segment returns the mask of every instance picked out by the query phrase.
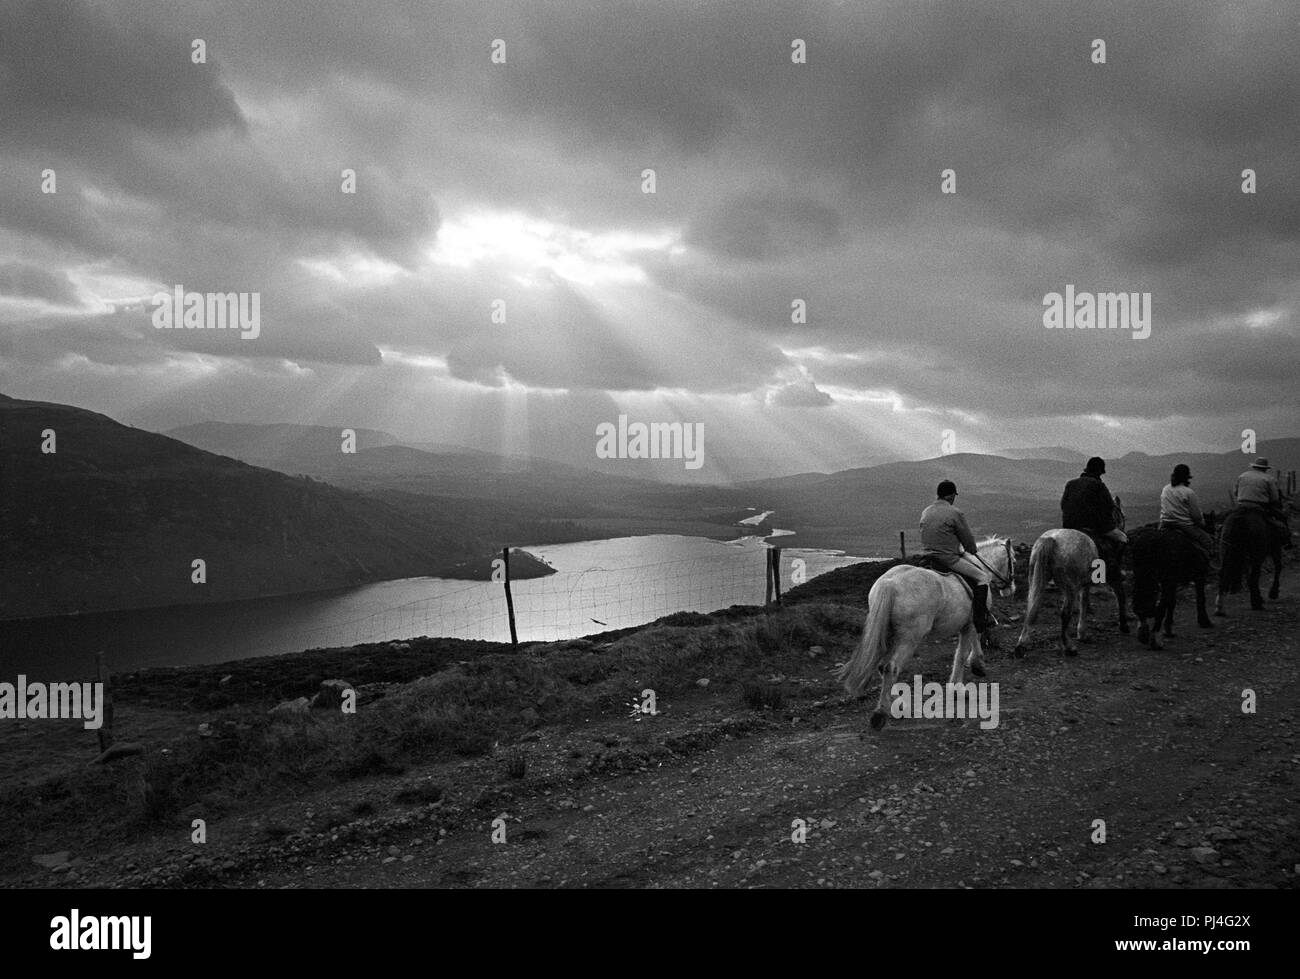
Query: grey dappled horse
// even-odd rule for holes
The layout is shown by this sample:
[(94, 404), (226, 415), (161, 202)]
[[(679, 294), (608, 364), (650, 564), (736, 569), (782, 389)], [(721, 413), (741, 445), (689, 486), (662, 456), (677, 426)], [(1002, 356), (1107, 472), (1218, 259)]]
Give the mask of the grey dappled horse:
[[(985, 677), (980, 639), (973, 623), (972, 594), (959, 575), (941, 573), (910, 565), (895, 565), (876, 580), (868, 595), (868, 611), (862, 637), (853, 655), (836, 673), (850, 695), (858, 696), (878, 671), (881, 675), (881, 687), (878, 703), (870, 722), (873, 729), (880, 730), (887, 722), (889, 694), (904, 664), (925, 638), (958, 636), (949, 683), (962, 683), (967, 665), (976, 677)], [(1014, 595), (1014, 555), (1009, 539), (993, 537), (978, 543), (976, 554), (994, 575), (988, 605), (991, 613), (994, 593), (1005, 597)]]
[[(1054, 580), (1063, 597), (1060, 618), (1062, 642), (1066, 656), (1077, 656), (1077, 642), (1070, 638), (1070, 622), (1077, 610), (1076, 641), (1085, 640), (1087, 615), (1091, 610), (1090, 591), (1093, 580), (1095, 564), (1100, 558), (1097, 546), (1089, 535), (1083, 531), (1059, 528), (1047, 531), (1035, 542), (1030, 555), (1027, 602), (1023, 626), (1014, 651), (1014, 656), (1025, 657), (1031, 628), (1039, 613), (1048, 581)], [(1127, 601), (1117, 553), (1112, 564), (1106, 566), (1104, 582), (1111, 587), (1117, 601), (1119, 630), (1123, 635), (1130, 632), (1126, 609)], [(1125, 518), (1119, 497), (1115, 497), (1113, 511), (1116, 526), (1123, 531)]]

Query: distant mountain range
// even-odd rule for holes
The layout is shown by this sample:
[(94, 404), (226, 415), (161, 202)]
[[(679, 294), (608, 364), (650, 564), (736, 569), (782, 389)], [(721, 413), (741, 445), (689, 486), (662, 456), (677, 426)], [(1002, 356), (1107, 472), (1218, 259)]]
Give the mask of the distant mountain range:
[[(429, 574), (479, 561), (503, 547), (652, 533), (681, 533), (729, 538), (747, 532), (738, 522), (764, 510), (775, 511), (762, 528), (794, 529), (797, 535), (772, 539), (782, 546), (827, 546), (866, 556), (894, 552), (901, 529), (916, 548), (916, 520), (942, 478), (954, 479), (976, 534), (1000, 532), (1028, 540), (1058, 522), (1060, 489), (1082, 469), (1082, 455), (1060, 447), (1032, 450), (1066, 458), (1012, 458), (969, 453), (721, 486), (672, 485), (601, 473), (546, 460), (500, 456), (457, 445), (404, 445), (386, 432), (357, 429), (357, 452), (342, 453), (341, 429), (323, 426), (202, 424), (155, 435), (72, 406), (0, 397), (0, 618), (249, 598)], [(1232, 482), (1253, 457), (1232, 453), (1132, 454), (1108, 461), (1107, 484), (1125, 499), (1131, 525), (1154, 519), (1160, 490), (1176, 462), (1188, 462), (1206, 506), (1223, 505)], [(1283, 469), (1300, 466), (1300, 438), (1263, 441), (1257, 450)], [(206, 561), (207, 584), (191, 583), (191, 561)], [(54, 430), (57, 452), (41, 452), (44, 431)]]
[(1036, 459), (1043, 459), (1064, 462), (1086, 462), (1087, 455), (1077, 450), (1061, 446), (1049, 446), (1045, 447), (997, 449), (991, 454), (1013, 460)]
[[(798, 528), (798, 536), (781, 541), (783, 546), (831, 546), (877, 553), (897, 551), (897, 531), (905, 531), (914, 548), (920, 544), (917, 526), (920, 510), (934, 499), (937, 483), (951, 478), (959, 489), (957, 505), (966, 511), (976, 534), (1005, 534), (1028, 539), (1059, 524), (1059, 498), (1066, 482), (1079, 474), (1086, 459), (1067, 461), (960, 453), (920, 461), (900, 462), (830, 474), (813, 474), (747, 483), (738, 488), (776, 512), (774, 526)], [(1107, 460), (1106, 484), (1123, 502), (1130, 527), (1157, 519), (1159, 496), (1176, 463), (1187, 462), (1193, 474), (1192, 484), (1206, 508), (1226, 508), (1234, 480), (1255, 458), (1237, 451), (1222, 453), (1172, 453), (1154, 456), (1136, 452)], [(1300, 468), (1300, 438), (1283, 438), (1258, 443), (1256, 454), (1268, 456), (1275, 468)]]

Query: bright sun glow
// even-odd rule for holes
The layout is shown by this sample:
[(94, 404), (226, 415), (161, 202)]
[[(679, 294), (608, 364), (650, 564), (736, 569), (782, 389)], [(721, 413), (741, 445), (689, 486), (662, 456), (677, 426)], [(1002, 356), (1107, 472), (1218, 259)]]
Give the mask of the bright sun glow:
[(651, 252), (674, 253), (678, 249), (677, 236), (669, 233), (649, 234), (622, 232), (593, 233), (554, 222), (528, 217), (519, 213), (492, 213), (479, 211), (446, 220), (439, 229), (436, 244), (428, 255), (434, 263), (463, 269), (489, 262), (524, 283), (544, 281), (549, 273), (582, 285), (602, 283), (638, 283), (646, 281), (645, 271), (635, 262), (636, 253)]

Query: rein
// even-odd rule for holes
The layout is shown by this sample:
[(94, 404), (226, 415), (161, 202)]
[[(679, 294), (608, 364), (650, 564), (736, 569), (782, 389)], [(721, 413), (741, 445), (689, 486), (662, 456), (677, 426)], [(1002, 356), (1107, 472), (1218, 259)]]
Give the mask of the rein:
[(1001, 588), (1011, 587), (1014, 581), (1013, 556), (1011, 542), (1009, 538), (1002, 542), (1007, 553), (1008, 573), (1012, 576), (1011, 579), (1005, 578), (983, 560), (976, 551), (972, 555), (998, 582)]

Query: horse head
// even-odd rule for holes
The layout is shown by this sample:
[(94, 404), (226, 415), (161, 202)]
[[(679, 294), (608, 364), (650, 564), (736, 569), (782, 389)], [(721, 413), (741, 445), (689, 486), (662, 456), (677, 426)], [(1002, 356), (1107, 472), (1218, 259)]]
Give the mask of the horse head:
[(1015, 577), (1016, 565), (1015, 547), (1009, 538), (991, 537), (977, 543), (977, 557), (994, 576), (993, 589), (999, 597), (1014, 597), (1016, 589)]

